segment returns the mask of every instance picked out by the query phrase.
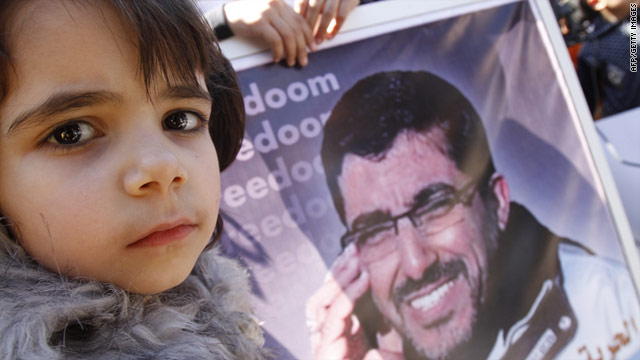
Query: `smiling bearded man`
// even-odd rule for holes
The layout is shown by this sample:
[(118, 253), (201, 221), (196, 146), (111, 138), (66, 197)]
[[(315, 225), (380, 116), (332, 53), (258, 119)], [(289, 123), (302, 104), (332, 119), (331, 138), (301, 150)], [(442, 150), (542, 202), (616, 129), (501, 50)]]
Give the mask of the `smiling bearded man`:
[[(617, 329), (632, 318), (640, 322), (638, 307), (629, 275), (621, 264), (599, 258), (576, 242), (556, 236), (543, 226), (523, 206), (511, 202), (507, 181), (494, 167), (482, 121), (470, 102), (451, 84), (428, 72), (387, 72), (372, 75), (360, 81), (343, 95), (325, 126), (322, 153), (327, 182), (339, 215), (347, 230), (341, 240), (344, 250), (332, 268), (332, 277), (307, 303), (307, 315), (314, 327), (311, 336), (314, 358), (340, 359), (365, 357), (374, 352), (407, 359), (525, 358), (530, 355), (537, 359), (560, 357), (576, 358), (584, 344), (606, 344)], [(611, 307), (611, 294), (625, 302)], [(592, 309), (601, 309), (606, 315), (593, 317)], [(610, 324), (603, 329), (591, 324)], [(600, 293), (593, 294), (594, 284)], [(638, 340), (631, 347), (638, 349)]]

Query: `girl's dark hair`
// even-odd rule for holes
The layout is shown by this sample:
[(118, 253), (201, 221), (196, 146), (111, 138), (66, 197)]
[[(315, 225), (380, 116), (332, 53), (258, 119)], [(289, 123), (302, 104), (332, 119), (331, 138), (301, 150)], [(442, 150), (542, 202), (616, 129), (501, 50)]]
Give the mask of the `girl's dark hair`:
[[(101, 11), (108, 9), (115, 11), (124, 27), (132, 30), (137, 36), (134, 40), (138, 46), (139, 54), (139, 70), (148, 89), (155, 80), (163, 80), (169, 83), (186, 83), (197, 84), (197, 73), (206, 74), (206, 86), (212, 98), (212, 110), (209, 125), (209, 132), (216, 149), (221, 170), (227, 168), (234, 160), (240, 148), (244, 132), (245, 113), (243, 101), (234, 72), (228, 60), (222, 54), (212, 30), (193, 0), (67, 0), (83, 6), (94, 6)], [(15, 36), (12, 31), (16, 24), (14, 20), (16, 12), (27, 4), (29, 0), (0, 0), (0, 106), (8, 96), (14, 66), (11, 55), (11, 42)], [(214, 234), (214, 239), (211, 244), (220, 237), (222, 228), (222, 219), (219, 215)]]

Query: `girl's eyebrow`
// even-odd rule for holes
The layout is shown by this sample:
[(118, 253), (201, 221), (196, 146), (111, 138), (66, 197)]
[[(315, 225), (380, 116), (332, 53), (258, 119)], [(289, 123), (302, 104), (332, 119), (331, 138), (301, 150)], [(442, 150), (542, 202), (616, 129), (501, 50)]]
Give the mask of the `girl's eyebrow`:
[[(108, 91), (60, 91), (49, 96), (43, 103), (23, 112), (14, 119), (5, 134), (6, 138), (17, 131), (40, 125), (49, 117), (67, 112), (75, 109), (109, 103), (123, 103), (124, 99), (121, 95)], [(175, 85), (163, 89), (158, 96), (161, 100), (170, 99), (199, 99), (211, 102), (212, 98), (208, 92), (198, 86), (180, 85)]]
[(198, 86), (184, 85), (175, 85), (167, 87), (160, 92), (159, 97), (161, 100), (170, 99), (199, 99), (211, 102), (212, 98), (209, 92)]
[(19, 114), (8, 128), (5, 137), (9, 136), (16, 131), (23, 130), (27, 128), (37, 126), (45, 121), (48, 117), (66, 112), (74, 109), (102, 104), (110, 102), (119, 103), (124, 102), (123, 96), (107, 91), (60, 91), (53, 94), (40, 104)]

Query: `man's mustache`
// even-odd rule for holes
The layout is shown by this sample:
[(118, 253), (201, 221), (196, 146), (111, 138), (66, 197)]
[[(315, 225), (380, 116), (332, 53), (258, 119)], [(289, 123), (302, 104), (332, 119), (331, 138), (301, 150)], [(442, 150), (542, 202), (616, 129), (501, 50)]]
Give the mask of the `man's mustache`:
[(429, 285), (438, 281), (443, 278), (455, 278), (461, 273), (466, 277), (468, 273), (466, 265), (461, 259), (456, 259), (443, 264), (439, 260), (427, 268), (423, 273), (420, 279), (416, 280), (409, 278), (393, 292), (392, 297), (394, 303), (396, 307), (399, 307), (405, 297)]

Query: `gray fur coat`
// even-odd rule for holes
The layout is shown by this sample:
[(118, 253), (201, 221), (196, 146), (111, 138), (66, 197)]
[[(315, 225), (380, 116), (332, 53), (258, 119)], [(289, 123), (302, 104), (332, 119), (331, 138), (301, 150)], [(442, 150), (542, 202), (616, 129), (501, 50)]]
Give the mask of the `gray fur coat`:
[(130, 294), (112, 285), (67, 279), (43, 269), (27, 258), (19, 247), (0, 250), (0, 359), (237, 359), (242, 360), (265, 359), (262, 332), (255, 318), (251, 315), (250, 296), (247, 274), (233, 261), (219, 255), (214, 248), (201, 255), (192, 274), (179, 286), (161, 294), (148, 296)]

